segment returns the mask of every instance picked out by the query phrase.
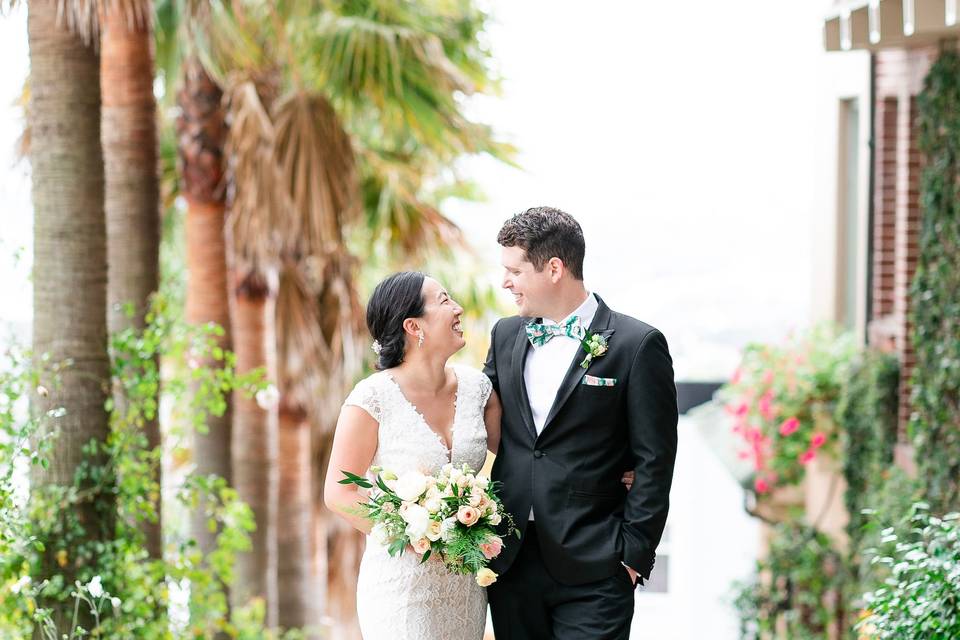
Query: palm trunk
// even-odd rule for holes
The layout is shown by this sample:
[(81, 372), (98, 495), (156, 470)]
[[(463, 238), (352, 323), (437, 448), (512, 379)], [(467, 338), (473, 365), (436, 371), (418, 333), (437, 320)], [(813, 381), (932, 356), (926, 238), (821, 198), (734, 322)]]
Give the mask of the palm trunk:
[[(184, 61), (183, 85), (177, 99), (182, 113), (178, 119), (178, 147), (183, 185), (182, 191), (187, 203), (186, 227), (187, 285), (186, 316), (189, 323), (197, 325), (215, 323), (224, 329), (221, 347), (230, 348), (230, 327), (224, 230), (225, 216), (225, 191), (223, 186), (226, 127), (221, 102), (222, 92), (195, 59)], [(214, 474), (231, 481), (231, 409), (229, 405), (223, 416), (209, 416), (206, 423), (208, 431), (206, 435), (197, 434), (194, 444), (195, 473), (202, 475)], [(203, 513), (199, 509), (192, 523), (192, 533), (202, 551), (207, 554), (214, 548), (217, 532), (209, 532)], [(218, 362), (205, 362), (203, 366), (220, 366)]]
[[(101, 48), (102, 138), (106, 181), (105, 202), (109, 261), (107, 328), (112, 333), (131, 328), (142, 329), (150, 297), (159, 287), (159, 192), (156, 108), (153, 90), (154, 70), (150, 24), (129, 24), (123, 11), (114, 8), (106, 12)], [(158, 490), (153, 506), (157, 520), (142, 523), (146, 548), (152, 558), (162, 558), (161, 509)], [(149, 449), (154, 450), (160, 446), (159, 424), (157, 418), (144, 416), (143, 427)], [(124, 393), (117, 393), (115, 398), (118, 415), (125, 416), (127, 412)], [(132, 316), (125, 312), (124, 305), (132, 305)]]
[(301, 628), (318, 623), (315, 612), (319, 605), (310, 562), (311, 555), (312, 517), (310, 424), (304, 411), (285, 405), (281, 394), (279, 418), (279, 457), (280, 463), (279, 486), (279, 505), (277, 521), (278, 563), (278, 623), (283, 628)]
[(324, 430), (320, 446), (315, 448), (314, 467), (317, 478), (314, 495), (315, 537), (322, 540), (327, 553), (317, 558), (318, 569), (324, 581), (326, 616), (333, 621), (329, 633), (328, 640), (361, 640), (356, 611), (356, 588), (360, 561), (364, 548), (364, 536), (330, 511), (323, 503), (322, 489), (333, 438), (333, 430)]
[[(33, 398), (37, 416), (54, 407), (65, 407), (67, 415), (52, 422), (60, 434), (54, 439), (48, 471), (34, 466), (32, 481), (35, 496), (52, 486), (73, 486), (75, 474), (84, 461), (93, 462), (81, 450), (89, 441), (105, 442), (109, 429), (105, 402), (110, 379), (106, 319), (107, 257), (105, 220), (103, 207), (104, 179), (100, 134), (99, 55), (57, 22), (57, 3), (52, 0), (32, 0), (28, 6), (28, 38), (30, 51), (32, 96), (30, 106), (32, 193), (34, 208), (34, 239), (33, 348), (38, 357), (48, 353), (52, 362), (73, 361), (63, 372), (58, 386), (43, 377), (50, 396)], [(107, 540), (112, 533), (115, 505), (109, 486), (103, 491), (95, 491), (72, 510), (62, 509), (58, 516), (63, 529), (54, 533), (59, 539), (48, 540), (38, 580), (63, 574), (69, 586), (82, 565), (98, 559), (76, 557), (77, 546)], [(51, 608), (53, 619), (62, 630), (68, 628), (73, 604), (42, 597), (40, 605)], [(67, 564), (61, 568), (54, 557), (57, 549), (68, 549)], [(73, 529), (68, 521), (75, 516), (81, 529)], [(80, 621), (89, 630), (89, 620)]]
[[(240, 497), (253, 509), (257, 529), (251, 534), (252, 550), (236, 556), (236, 585), (231, 594), (233, 606), (243, 606), (253, 597), (264, 600), (266, 625), (273, 628), (277, 623), (277, 446), (277, 412), (273, 406), (261, 406), (255, 401), (235, 393), (234, 398), (235, 417), (233, 427), (233, 473), (234, 485)], [(249, 274), (235, 288), (233, 312), (233, 331), (238, 373), (243, 373), (262, 367), (269, 372), (275, 368), (272, 346), (275, 342), (273, 328), (274, 300), (267, 282), (255, 274)], [(268, 380), (276, 377), (268, 374)]]

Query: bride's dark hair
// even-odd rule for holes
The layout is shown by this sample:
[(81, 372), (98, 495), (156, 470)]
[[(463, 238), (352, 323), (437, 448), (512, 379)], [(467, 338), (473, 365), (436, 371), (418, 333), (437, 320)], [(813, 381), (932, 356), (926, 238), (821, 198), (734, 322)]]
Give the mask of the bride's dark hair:
[(405, 349), (405, 334), (402, 322), (407, 318), (418, 318), (423, 316), (425, 308), (422, 289), (426, 275), (415, 271), (406, 271), (394, 274), (381, 281), (375, 288), (367, 306), (366, 321), (369, 332), (380, 345), (377, 366), (378, 370), (388, 369), (397, 366), (403, 362)]

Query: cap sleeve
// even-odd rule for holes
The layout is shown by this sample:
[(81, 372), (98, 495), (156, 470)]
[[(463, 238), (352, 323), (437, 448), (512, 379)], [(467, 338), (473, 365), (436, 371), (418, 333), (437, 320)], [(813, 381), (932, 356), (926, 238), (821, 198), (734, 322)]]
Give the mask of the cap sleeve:
[(490, 378), (484, 372), (478, 372), (479, 374), (478, 378), (480, 390), (480, 408), (482, 413), (485, 409), (493, 388)]
[(379, 423), (382, 417), (382, 411), (376, 387), (372, 376), (359, 381), (344, 401), (343, 406), (356, 406), (363, 409)]

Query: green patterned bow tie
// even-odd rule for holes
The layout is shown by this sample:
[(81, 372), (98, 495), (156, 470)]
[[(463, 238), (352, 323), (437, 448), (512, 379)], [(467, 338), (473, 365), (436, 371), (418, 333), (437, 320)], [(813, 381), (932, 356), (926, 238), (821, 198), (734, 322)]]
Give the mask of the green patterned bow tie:
[(582, 343), (585, 333), (580, 323), (580, 318), (577, 316), (572, 316), (563, 325), (530, 323), (526, 327), (526, 333), (529, 340), (533, 346), (542, 346), (551, 340), (554, 336), (565, 336), (576, 340)]

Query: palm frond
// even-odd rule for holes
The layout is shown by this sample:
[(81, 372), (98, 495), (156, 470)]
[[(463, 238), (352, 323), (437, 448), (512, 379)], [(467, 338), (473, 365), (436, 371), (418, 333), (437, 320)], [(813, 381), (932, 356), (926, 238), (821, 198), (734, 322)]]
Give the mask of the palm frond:
[(324, 255), (343, 246), (343, 228), (356, 218), (359, 210), (358, 185), (352, 145), (332, 107), (323, 96), (295, 92), (280, 100), (273, 111), (275, 126), (275, 158), (280, 171), (281, 185), (290, 196), (292, 207), (281, 213), (284, 251), (288, 255), (309, 256)]
[(358, 262), (343, 250), (323, 257), (314, 256), (300, 261), (286, 261), (281, 268), (276, 308), (278, 383), (282, 395), (288, 403), (304, 407), (315, 420), (315, 424), (332, 428), (348, 384), (352, 381), (362, 360), (361, 338), (365, 333), (362, 323), (363, 314), (354, 282)]
[(283, 212), (292, 210), (292, 203), (288, 193), (282, 188), (283, 180), (274, 155), (275, 131), (272, 122), (252, 80), (234, 82), (228, 89), (227, 109), (230, 126), (226, 147), (229, 180), (227, 232), (231, 238), (239, 268), (248, 269), (266, 269), (276, 265), (282, 252), (280, 237)]

